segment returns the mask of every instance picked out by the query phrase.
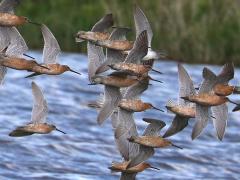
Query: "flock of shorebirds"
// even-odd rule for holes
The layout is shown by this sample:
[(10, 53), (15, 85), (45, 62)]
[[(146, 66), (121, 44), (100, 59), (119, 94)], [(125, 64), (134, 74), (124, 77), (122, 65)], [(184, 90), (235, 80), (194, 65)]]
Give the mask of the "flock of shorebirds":
[[(102, 84), (104, 87), (104, 92), (97, 101), (89, 103), (88, 106), (98, 109), (97, 123), (102, 124), (106, 119), (111, 118), (116, 144), (120, 153), (123, 158), (123, 162), (114, 163), (109, 167), (112, 171), (121, 172), (121, 179), (131, 180), (136, 178), (137, 173), (149, 168), (159, 169), (144, 161), (154, 155), (154, 149), (170, 146), (181, 148), (166, 138), (181, 132), (188, 124), (189, 119), (195, 118), (195, 124), (192, 131), (192, 139), (197, 138), (208, 124), (208, 120), (212, 119), (217, 136), (219, 140), (223, 139), (227, 123), (228, 115), (227, 102), (237, 104), (233, 111), (239, 111), (240, 105), (229, 99), (228, 96), (234, 93), (240, 93), (240, 87), (228, 85), (229, 81), (234, 78), (234, 68), (233, 63), (226, 63), (218, 75), (214, 74), (211, 70), (206, 67), (202, 71), (203, 81), (199, 87), (195, 87), (190, 77), (184, 67), (178, 63), (179, 89), (179, 98), (178, 102), (171, 100), (168, 101), (165, 107), (175, 115), (171, 125), (161, 137), (159, 131), (167, 125), (161, 120), (149, 118), (142, 118), (148, 125), (142, 135), (139, 135), (137, 129), (133, 116), (134, 112), (141, 112), (149, 109), (153, 109), (164, 112), (164, 111), (147, 102), (143, 102), (140, 97), (148, 88), (150, 81), (156, 81), (162, 83), (160, 80), (153, 79), (149, 74), (150, 71), (161, 74), (161, 72), (153, 68), (154, 61), (163, 58), (165, 53), (152, 50), (151, 45), (153, 34), (148, 19), (139, 7), (135, 5), (134, 12), (134, 19), (136, 31), (136, 38), (135, 42), (127, 40), (126, 36), (130, 29), (126, 27), (113, 27), (113, 19), (112, 14), (107, 14), (96, 23), (90, 31), (79, 31), (76, 35), (76, 42), (80, 42), (87, 41), (88, 59), (88, 73), (90, 85)], [(19, 0), (3, 0), (0, 5), (0, 44), (1, 48), (0, 63), (0, 82), (2, 84), (7, 68), (32, 72), (27, 78), (43, 74), (52, 75), (58, 75), (68, 71), (80, 74), (66, 65), (57, 64), (57, 57), (61, 51), (58, 42), (46, 25), (33, 22), (27, 18), (22, 16), (18, 16), (13, 13), (14, 8), (19, 4)], [(48, 111), (47, 103), (39, 86), (34, 82), (32, 82), (32, 91), (34, 98), (31, 123), (18, 127), (8, 135), (15, 137), (27, 136), (34, 134), (46, 134), (55, 130), (65, 133), (52, 124), (45, 123)], [(43, 62), (39, 63), (32, 57), (26, 54), (28, 48), (23, 38), (15, 27), (21, 25), (29, 23), (39, 26), (41, 29), (44, 41), (43, 58)], [(114, 28), (110, 34), (109, 28)], [(25, 60), (24, 56), (30, 58)], [(107, 50), (104, 54), (104, 48)]]

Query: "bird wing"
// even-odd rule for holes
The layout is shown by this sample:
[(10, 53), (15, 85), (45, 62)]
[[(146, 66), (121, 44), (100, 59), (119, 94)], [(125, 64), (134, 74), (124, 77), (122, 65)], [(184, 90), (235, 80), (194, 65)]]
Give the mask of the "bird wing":
[[(110, 69), (108, 66), (108, 65), (120, 62), (123, 62), (126, 57), (126, 55), (120, 51), (111, 49), (106, 48), (106, 60), (97, 68), (96, 73), (97, 74), (104, 72)], [(109, 40), (122, 40), (126, 39), (126, 35), (129, 30), (126, 28), (125, 28), (118, 27), (114, 29), (109, 38)]]
[(199, 87), (199, 92), (198, 92), (199, 94), (204, 93), (210, 93), (208, 92), (212, 91), (213, 88), (217, 81), (217, 76), (209, 69), (205, 67), (204, 67), (202, 75), (204, 79), (202, 83), (201, 84), (200, 89)]
[(143, 57), (147, 55), (148, 49), (148, 41), (147, 32), (146, 30), (142, 32), (137, 36), (137, 37), (135, 42), (134, 43), (133, 47), (127, 56), (124, 62), (127, 63), (132, 63), (139, 64), (143, 58)]
[(89, 81), (92, 82), (92, 77), (96, 75), (96, 72), (97, 70), (103, 62), (105, 58), (104, 51), (103, 53), (103, 48), (101, 47), (99, 47), (90, 42), (88, 42), (87, 45), (88, 64), (88, 73)]
[(92, 28), (91, 31), (94, 32), (103, 32), (105, 31), (113, 25), (113, 18), (112, 14), (107, 14), (99, 20)]
[(11, 28), (9, 27), (0, 27), (0, 50), (1, 52), (7, 48), (10, 44), (11, 38), (10, 40), (9, 31)]
[(215, 118), (212, 118), (214, 127), (215, 127), (217, 134), (218, 139), (221, 140), (223, 139), (225, 133), (225, 129), (227, 125), (228, 114), (228, 110), (227, 105), (225, 102), (224, 104), (217, 106), (213, 106), (211, 107), (212, 115)]
[(148, 79), (145, 79), (127, 88), (125, 92), (124, 93), (123, 98), (126, 99), (135, 99), (139, 97), (144, 91), (148, 89), (149, 81)]
[(164, 122), (160, 120), (148, 118), (143, 118), (143, 121), (148, 122), (146, 123), (150, 123), (149, 124), (144, 131), (143, 136), (159, 136), (159, 134), (160, 130), (166, 126), (165, 122)]
[(119, 88), (111, 86), (109, 86), (105, 85), (104, 96), (104, 103), (98, 115), (97, 120), (98, 123), (101, 124), (110, 116), (118, 105), (118, 104), (121, 99), (121, 94)]
[[(133, 167), (143, 162), (149, 158), (149, 157), (153, 156), (154, 152), (154, 148), (148, 147), (141, 145), (139, 145), (139, 148), (138, 153), (134, 154), (133, 157), (130, 162), (127, 168)], [(159, 133), (162, 128), (165, 127), (166, 124), (163, 121), (155, 119), (147, 118), (143, 118), (143, 120), (149, 124), (145, 130), (144, 131), (143, 136), (159, 136)], [(137, 144), (135, 143), (129, 143), (132, 144)]]
[(189, 118), (182, 117), (178, 115), (176, 115), (173, 120), (171, 125), (167, 130), (163, 136), (163, 138), (165, 138), (173, 135), (183, 130), (188, 124), (188, 122)]
[(196, 93), (195, 90), (193, 83), (189, 75), (185, 69), (181, 64), (178, 64), (178, 69), (179, 85), (179, 103), (182, 105), (188, 105), (190, 104), (189, 101), (186, 101), (181, 98), (181, 97), (185, 97), (190, 95), (194, 95)]
[(4, 78), (7, 72), (7, 68), (3, 66), (0, 66), (0, 85), (2, 85), (4, 80)]
[(119, 123), (116, 129), (115, 130), (115, 141), (119, 150), (120, 153), (125, 160), (129, 160), (130, 156), (137, 153), (138, 149), (138, 145), (136, 144), (131, 144), (130, 146), (130, 143), (127, 138), (129, 138), (132, 136), (136, 136), (138, 135), (137, 130), (137, 128), (133, 118), (133, 112), (130, 112), (119, 108), (118, 113), (118, 121)]
[(206, 126), (208, 122), (209, 116), (209, 107), (203, 106), (196, 104), (196, 122), (193, 128), (192, 133), (192, 139), (194, 139), (199, 136), (202, 131)]
[(32, 117), (31, 119), (32, 123), (43, 123), (47, 120), (46, 119), (48, 113), (48, 110), (47, 101), (45, 100), (42, 92), (38, 85), (34, 82), (32, 82), (32, 91), (34, 98), (34, 102), (32, 112)]
[(61, 51), (60, 47), (57, 40), (56, 39), (52, 33), (46, 25), (42, 24), (41, 29), (44, 41), (43, 58), (43, 62), (46, 64), (53, 64), (57, 63), (57, 58)]
[(226, 63), (223, 67), (220, 73), (218, 74), (217, 79), (217, 83), (226, 84), (228, 84), (229, 81), (234, 78), (234, 65), (231, 61), (231, 63)]
[(3, 13), (9, 13), (13, 14), (14, 12), (14, 10), (19, 3), (20, 5), (20, 0), (2, 0), (0, 4), (0, 12)]
[(141, 32), (143, 32), (145, 30), (147, 31), (148, 43), (148, 47), (151, 47), (151, 40), (152, 42), (153, 33), (149, 22), (143, 11), (141, 10), (139, 6), (135, 6), (134, 15), (134, 19), (136, 31), (136, 37), (138, 37)]
[(27, 46), (25, 41), (17, 29), (18, 28), (12, 27), (10, 28), (9, 29), (10, 43), (6, 51), (6, 55), (11, 56), (21, 56), (26, 52), (28, 51), (28, 46)]

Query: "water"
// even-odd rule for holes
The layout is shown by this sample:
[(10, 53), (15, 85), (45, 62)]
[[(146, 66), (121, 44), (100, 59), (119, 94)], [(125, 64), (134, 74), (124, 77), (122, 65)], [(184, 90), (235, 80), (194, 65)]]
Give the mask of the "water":
[[(0, 179), (44, 179), (79, 180), (88, 179), (92, 180), (113, 179), (118, 179), (121, 174), (115, 173), (112, 174), (108, 168), (112, 161), (120, 161), (120, 156), (115, 146), (111, 124), (109, 120), (104, 123), (103, 126), (98, 126), (96, 122), (97, 112), (86, 107), (86, 103), (90, 100), (95, 100), (101, 90), (100, 86), (88, 86), (87, 73), (87, 60), (85, 56), (78, 54), (62, 54), (60, 60), (62, 64), (67, 64), (75, 70), (80, 71), (83, 75), (79, 76), (69, 72), (62, 75), (53, 77), (49, 76), (40, 76), (33, 79), (43, 90), (48, 103), (49, 109), (48, 121), (58, 126), (56, 127), (68, 133), (64, 135), (56, 131), (46, 135), (36, 135), (19, 138), (8, 137), (8, 133), (17, 126), (27, 123), (31, 117), (32, 102), (31, 79), (23, 78), (30, 73), (11, 70), (9, 69), (3, 86), (1, 87), (0, 94), (1, 99), (0, 104), (1, 133), (0, 144)], [(211, 122), (208, 126), (201, 137), (194, 141), (190, 138), (192, 127), (194, 120), (190, 121), (190, 126), (181, 133), (170, 138), (175, 144), (184, 147), (183, 151), (175, 148), (157, 149), (155, 155), (148, 160), (152, 165), (161, 169), (161, 171), (147, 170), (139, 174), (138, 179), (150, 180), (159, 179), (239, 179), (240, 165), (240, 126), (239, 113), (230, 113), (227, 131), (223, 143), (215, 139), (215, 132)], [(164, 81), (164, 85), (153, 81), (148, 91), (144, 92), (143, 99), (146, 101), (152, 102), (156, 107), (163, 108), (168, 99), (177, 99), (178, 86), (177, 65), (175, 62), (165, 62), (163, 61), (155, 64), (155, 68), (165, 73), (162, 75), (152, 73), (154, 78)], [(147, 117), (158, 118), (165, 121), (169, 125), (174, 115), (151, 110), (143, 113), (135, 113), (136, 120), (140, 135), (147, 123), (141, 121), (142, 117)], [(204, 65), (184, 65), (197, 85), (201, 82), (201, 72)], [(41, 54), (38, 52), (33, 52), (29, 54), (40, 60)], [(208, 66), (217, 73), (221, 68), (217, 66)], [(240, 69), (237, 69), (235, 79), (240, 79), (239, 74)], [(240, 98), (233, 95), (232, 99), (236, 100)], [(229, 111), (234, 107), (229, 104)], [(237, 84), (237, 80), (231, 82)]]

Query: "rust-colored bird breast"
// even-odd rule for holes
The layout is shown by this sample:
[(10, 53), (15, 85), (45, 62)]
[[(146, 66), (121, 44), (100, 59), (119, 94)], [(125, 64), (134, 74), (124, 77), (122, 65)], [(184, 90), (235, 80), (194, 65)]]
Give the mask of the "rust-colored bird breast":
[(24, 130), (28, 132), (32, 132), (41, 134), (45, 134), (49, 133), (53, 130), (52, 126), (49, 125), (45, 123), (40, 123), (42, 124), (30, 124), (26, 126), (25, 126)]
[(115, 76), (109, 76), (105, 78), (104, 77), (104, 81), (103, 83), (107, 85), (110, 85), (116, 87), (128, 87), (138, 82), (138, 80), (134, 78), (129, 77), (125, 76), (127, 77)]
[(228, 101), (228, 99), (227, 98), (223, 96), (219, 96), (212, 94), (204, 93), (206, 94), (202, 94), (190, 96), (190, 101), (194, 102), (203, 106), (215, 106), (220, 105)]
[(178, 115), (184, 117), (190, 118), (194, 118), (195, 116), (195, 107), (185, 106), (173, 106), (175, 107), (170, 107), (169, 110)]
[(145, 103), (140, 100), (137, 100), (133, 99), (135, 100), (129, 99), (124, 99), (120, 101), (119, 106), (120, 107), (123, 109), (128, 110), (126, 111), (141, 112), (147, 109), (151, 108), (148, 103)]
[(90, 32), (92, 31), (84, 32), (83, 31), (80, 33), (78, 33), (78, 38), (84, 39), (85, 40), (94, 41), (98, 41), (107, 40), (109, 38), (110, 34), (105, 32)]
[(10, 58), (3, 59), (0, 64), (3, 66), (18, 70), (32, 70), (33, 65), (32, 61), (27, 60), (23, 58), (12, 57), (8, 57)]
[(16, 26), (21, 25), (25, 23), (26, 23), (26, 19), (24, 17), (13, 15), (15, 14), (4, 13), (0, 13), (0, 25), (3, 26)]
[(116, 50), (122, 51), (126, 51), (132, 49), (133, 45), (133, 42), (132, 41), (124, 40), (105, 40), (101, 41), (98, 41), (97, 44), (103, 47)]
[(165, 147), (171, 145), (171, 142), (159, 136), (140, 136), (136, 138), (135, 141), (136, 143), (146, 146), (150, 147), (157, 148)]
[(214, 86), (214, 90), (213, 88), (215, 94), (221, 96), (227, 96), (233, 93), (234, 89), (234, 87), (232, 86), (227, 85), (223, 84), (218, 84)]

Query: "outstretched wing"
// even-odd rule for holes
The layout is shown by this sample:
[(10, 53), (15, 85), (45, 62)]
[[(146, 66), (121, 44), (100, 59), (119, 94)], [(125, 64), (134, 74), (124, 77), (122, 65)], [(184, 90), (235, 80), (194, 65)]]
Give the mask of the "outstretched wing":
[(34, 82), (32, 82), (32, 91), (34, 98), (34, 102), (32, 112), (32, 120), (31, 118), (32, 123), (43, 123), (47, 120), (46, 119), (48, 112), (47, 101), (45, 100), (42, 92), (38, 85)]
[(147, 32), (146, 30), (142, 32), (137, 36), (135, 43), (134, 41), (134, 43), (133, 47), (127, 56), (124, 62), (127, 63), (133, 63), (138, 64), (142, 61), (143, 57), (147, 55), (148, 49), (148, 41)]
[(118, 104), (121, 99), (121, 94), (119, 88), (105, 85), (104, 96), (104, 103), (100, 111), (99, 112), (97, 119), (98, 123), (101, 124), (110, 116), (118, 105)]
[(143, 136), (159, 136), (159, 134), (160, 130), (166, 126), (165, 122), (164, 122), (160, 120), (148, 118), (143, 118), (143, 121), (148, 122), (146, 123), (150, 123), (149, 124), (144, 131)]
[(229, 81), (234, 78), (234, 65), (231, 61), (231, 63), (227, 63), (223, 66), (222, 70), (217, 77), (217, 83), (224, 84), (228, 84)]
[(43, 58), (43, 62), (46, 64), (53, 64), (57, 63), (57, 58), (61, 51), (60, 47), (57, 40), (56, 39), (52, 33), (46, 25), (42, 24), (41, 29), (44, 41)]
[(129, 160), (130, 157), (138, 151), (138, 145), (130, 143), (127, 138), (129, 138), (132, 136), (136, 136), (138, 135), (137, 130), (137, 128), (133, 118), (133, 112), (130, 112), (119, 108), (118, 115), (118, 125), (116, 129), (115, 130), (115, 141), (120, 152), (122, 156), (125, 160)]
[(28, 46), (27, 46), (25, 41), (17, 29), (18, 28), (13, 27), (8, 29), (10, 30), (9, 31), (10, 43), (6, 51), (6, 55), (11, 56), (21, 56), (26, 52), (28, 51)]
[(113, 25), (113, 19), (112, 14), (107, 14), (102, 18), (95, 24), (91, 30), (93, 32), (103, 32), (105, 31)]
[(104, 61), (105, 57), (105, 55), (104, 55), (102, 47), (99, 47), (90, 42), (88, 42), (87, 45), (88, 64), (88, 73), (89, 81), (92, 82), (92, 77), (96, 75), (96, 71), (102, 63)]
[(0, 27), (0, 50), (1, 52), (5, 50), (10, 44), (11, 38), (10, 40), (9, 31), (11, 28), (9, 27)]
[(211, 107), (212, 115), (215, 118), (212, 118), (214, 127), (215, 127), (217, 134), (218, 139), (221, 140), (223, 139), (225, 133), (225, 129), (227, 125), (228, 114), (228, 110), (227, 105), (225, 102), (224, 104), (217, 106), (213, 106)]
[(0, 85), (4, 84), (3, 83), (4, 78), (7, 72), (7, 68), (3, 66), (0, 66)]
[(134, 19), (136, 31), (136, 37), (138, 37), (140, 33), (144, 31), (145, 30), (147, 31), (148, 43), (148, 47), (151, 47), (151, 43), (153, 35), (153, 33), (149, 22), (143, 11), (141, 10), (139, 6), (135, 6), (134, 15)]
[[(123, 62), (126, 57), (126, 55), (120, 51), (106, 48), (106, 60), (97, 68), (96, 73), (97, 74), (104, 72), (110, 69), (108, 66), (110, 64), (118, 63), (119, 62)], [(109, 40), (122, 40), (126, 39), (126, 35), (129, 30), (130, 29), (122, 27), (118, 27), (114, 29), (109, 38)]]
[(0, 4), (0, 12), (3, 13), (9, 13), (13, 14), (14, 12), (15, 7), (20, 3), (20, 0), (2, 0)]
[(196, 122), (193, 128), (192, 133), (192, 139), (194, 139), (200, 135), (202, 131), (207, 125), (209, 117), (209, 107), (203, 106), (196, 104)]
[(190, 104), (189, 101), (186, 101), (181, 98), (182, 97), (184, 97), (195, 94), (195, 89), (192, 81), (189, 75), (185, 69), (181, 64), (178, 64), (178, 69), (179, 85), (179, 103), (182, 105), (188, 105)]
[(163, 138), (165, 138), (173, 135), (183, 130), (188, 124), (188, 122), (189, 118), (178, 116), (180, 115), (176, 115), (173, 120), (172, 123), (163, 136)]
[(199, 94), (204, 93), (209, 93), (213, 88), (217, 81), (217, 76), (209, 69), (205, 67), (203, 70), (203, 71), (202, 75), (204, 79), (199, 89)]
[(133, 85), (126, 89), (126, 91), (123, 96), (124, 99), (135, 99), (139, 97), (144, 91), (148, 89), (149, 81), (147, 78)]

